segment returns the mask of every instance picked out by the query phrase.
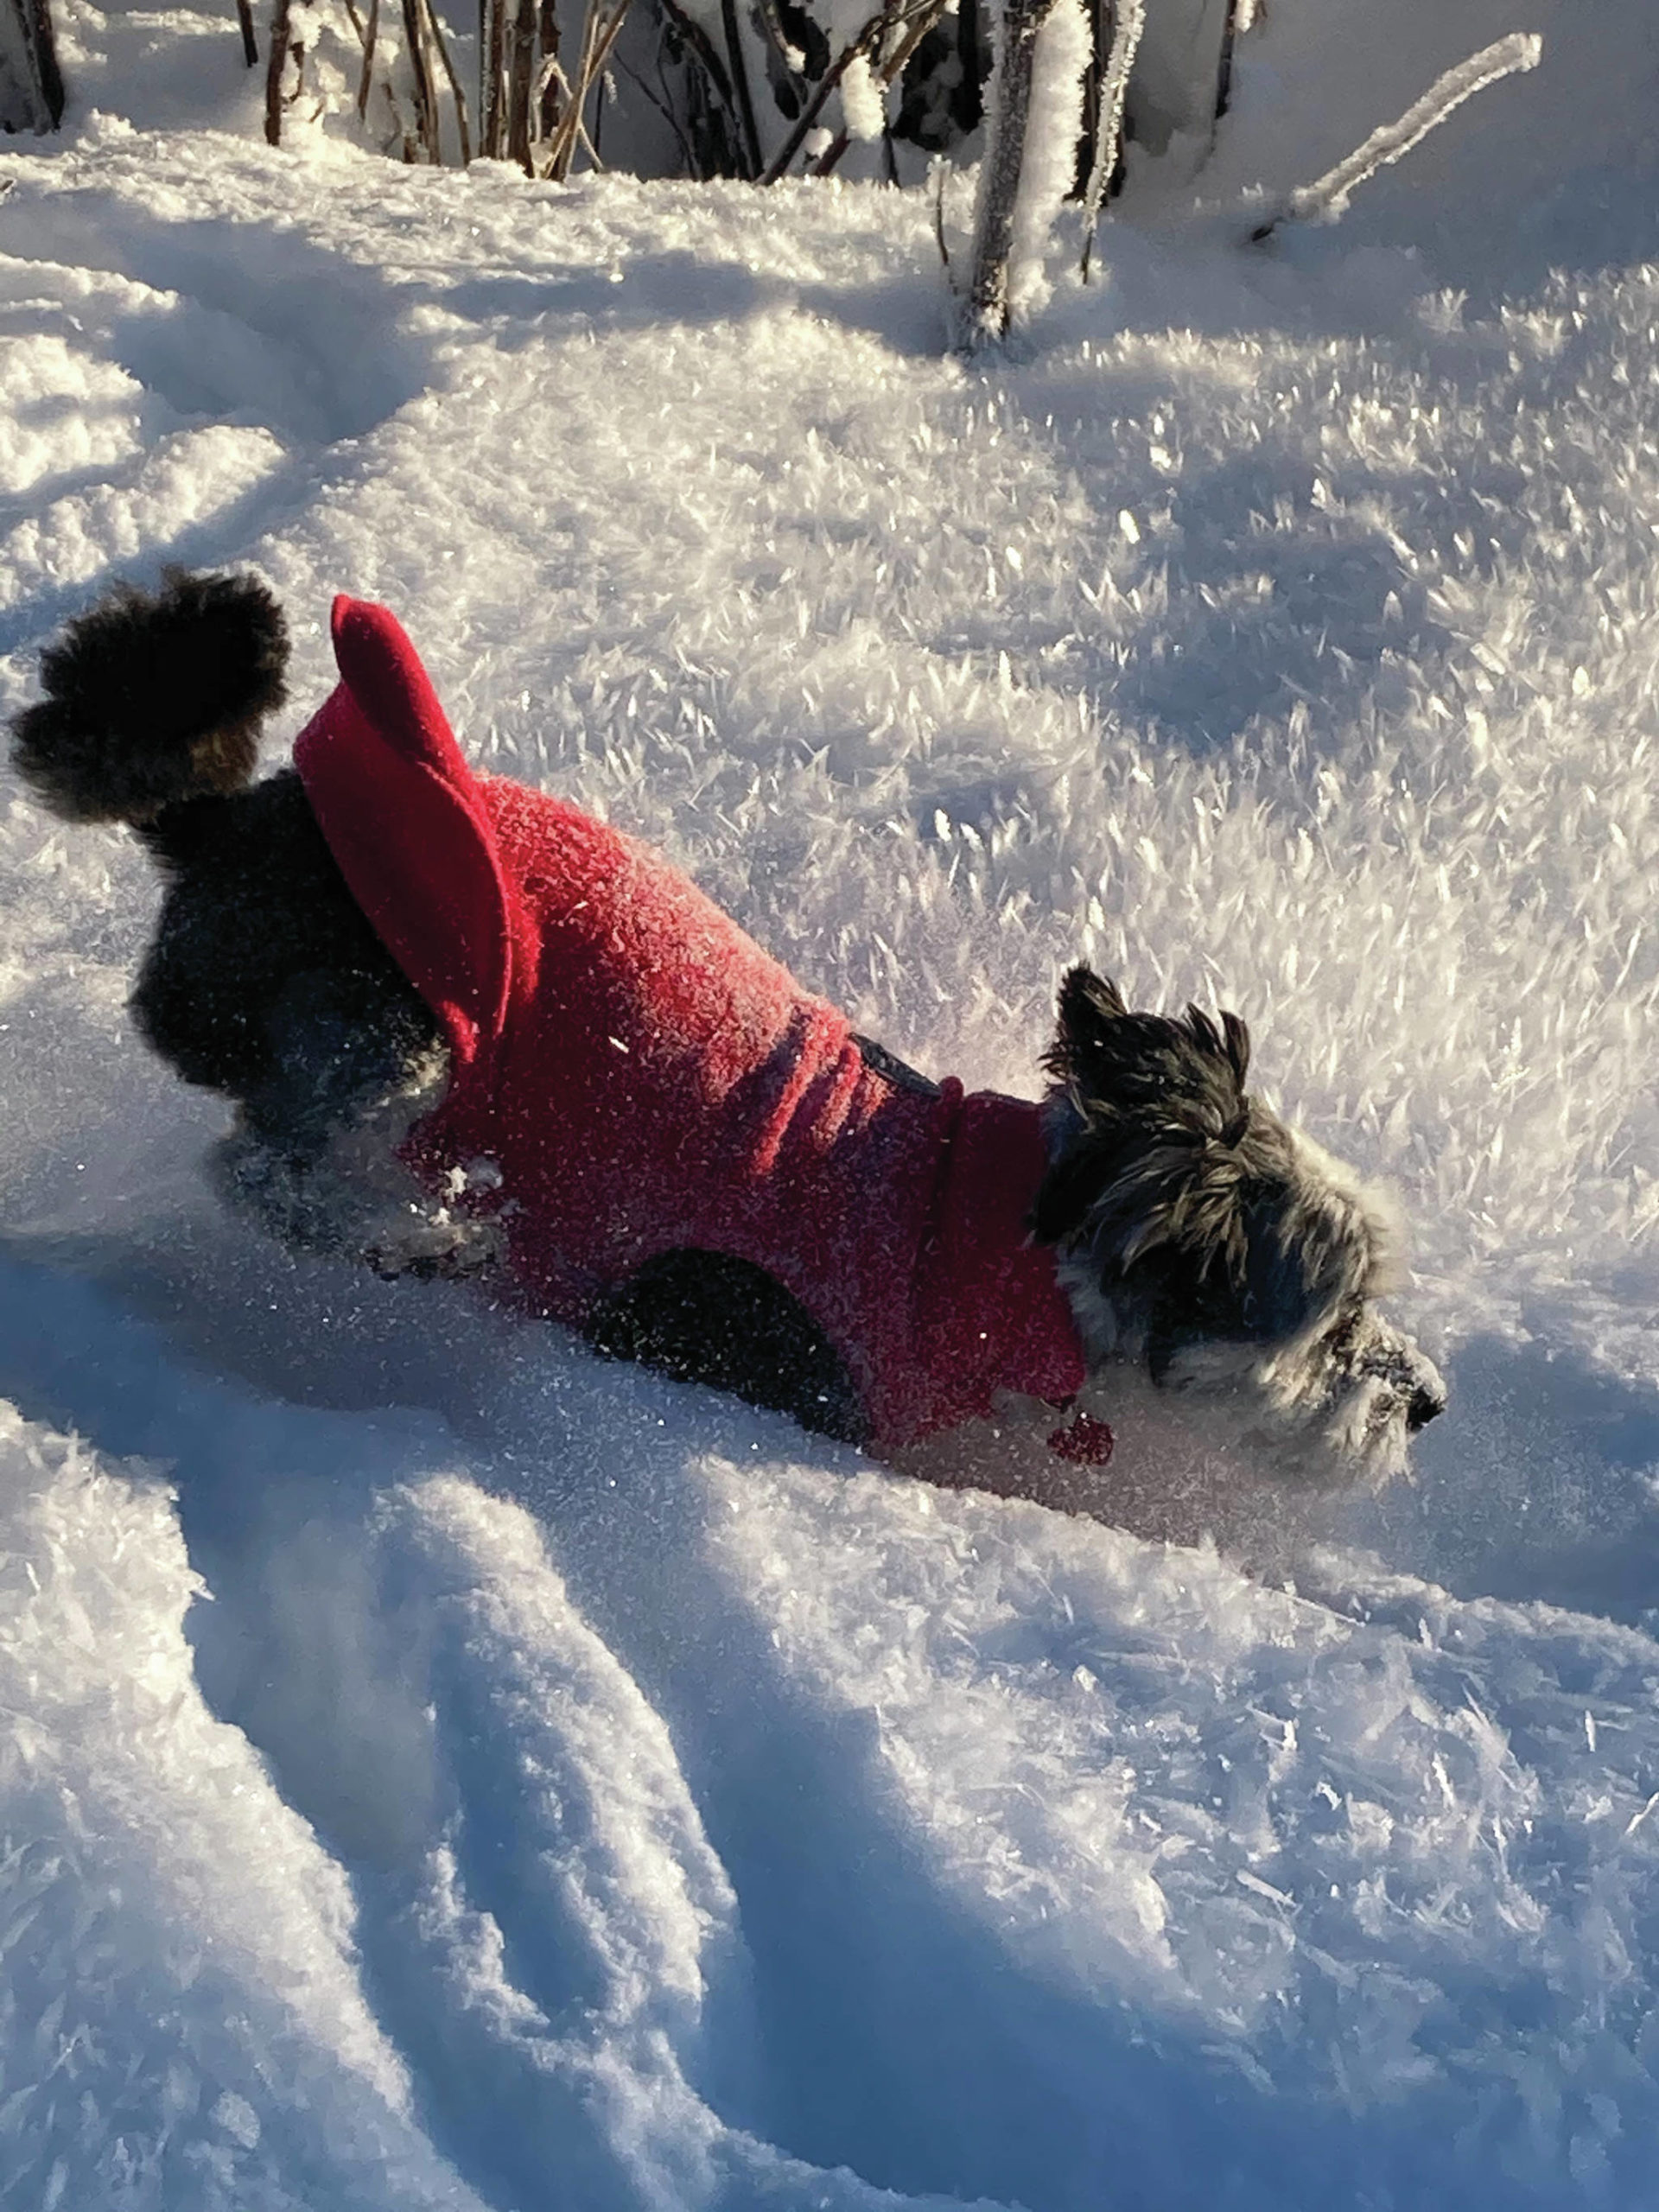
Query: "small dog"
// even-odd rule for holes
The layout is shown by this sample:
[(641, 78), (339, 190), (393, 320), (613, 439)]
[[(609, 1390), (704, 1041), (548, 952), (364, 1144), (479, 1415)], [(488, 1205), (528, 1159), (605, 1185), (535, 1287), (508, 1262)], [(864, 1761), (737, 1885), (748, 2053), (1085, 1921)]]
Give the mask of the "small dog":
[(183, 1078), (233, 1100), (238, 1121), (217, 1154), (222, 1189), (292, 1248), (357, 1255), (385, 1273), (477, 1274), (516, 1304), (576, 1325), (600, 1351), (726, 1389), (940, 1483), (976, 1484), (1182, 1536), (1224, 1520), (1228, 1493), (1391, 1476), (1446, 1396), (1431, 1362), (1376, 1311), (1396, 1249), (1394, 1214), (1379, 1195), (1246, 1091), (1250, 1039), (1237, 1016), (1138, 1013), (1084, 966), (1065, 977), (1041, 1105), (929, 1082), (806, 993), (666, 861), (559, 800), (469, 769), (410, 643), (385, 610), (340, 600), (334, 613), (340, 684), (295, 744), (295, 766), (253, 781), (259, 728), (286, 697), (283, 614), (257, 579), (170, 572), (157, 595), (118, 587), (42, 656), (42, 698), (14, 721), (14, 761), (26, 785), (66, 820), (131, 823), (165, 878), (160, 921), (130, 1002), (141, 1033)]

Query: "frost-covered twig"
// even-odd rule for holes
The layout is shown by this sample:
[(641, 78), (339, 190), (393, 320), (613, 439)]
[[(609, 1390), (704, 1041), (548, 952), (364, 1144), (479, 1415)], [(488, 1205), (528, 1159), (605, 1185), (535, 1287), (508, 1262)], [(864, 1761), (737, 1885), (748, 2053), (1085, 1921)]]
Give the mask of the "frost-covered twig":
[(933, 211), (934, 235), (948, 287), (954, 290), (950, 255), (945, 232), (944, 213), (945, 181), (949, 164), (942, 158), (936, 156), (932, 165), (936, 187)]
[(1311, 184), (1299, 188), (1274, 212), (1251, 232), (1253, 241), (1265, 240), (1285, 221), (1332, 222), (1344, 212), (1353, 192), (1383, 166), (1397, 162), (1472, 94), (1510, 74), (1534, 69), (1541, 56), (1542, 41), (1537, 35), (1516, 33), (1493, 43), (1442, 75), (1398, 120), (1378, 128), (1347, 158)]
[[(868, 62), (872, 96), (877, 102), (877, 129), (867, 136), (881, 136), (885, 142), (891, 183), (898, 181), (893, 168), (892, 132), (886, 130), (885, 95), (900, 77), (922, 40), (945, 13), (949, 0), (924, 0), (920, 7), (909, 11), (888, 10), (894, 22), (910, 25), (903, 36), (888, 44), (879, 38)], [(853, 135), (844, 122), (842, 129), (805, 174), (822, 179), (831, 175), (853, 143)], [(843, 116), (847, 111), (847, 79), (842, 79)]]
[[(906, 12), (904, 9), (887, 9), (893, 23), (910, 25), (899, 40), (877, 40), (868, 57), (868, 88), (864, 88), (874, 127), (857, 134), (864, 140), (880, 137), (887, 147), (887, 182), (895, 183), (893, 130), (887, 130), (887, 92), (901, 77), (906, 64), (947, 8), (950, 0), (923, 0), (923, 6)], [(804, 175), (808, 177), (831, 177), (855, 138), (849, 123), (843, 118), (841, 129)], [(855, 63), (841, 81), (841, 114), (847, 118), (847, 89), (857, 71)]]
[(982, 159), (968, 290), (955, 340), (957, 351), (970, 353), (1004, 337), (1016, 312), (1036, 303), (1040, 292), (1042, 257), (1050, 227), (1074, 174), (1082, 87), (1090, 41), (1081, 0), (1004, 0), (989, 93), (987, 148)]
[(871, 16), (825, 71), (778, 155), (760, 176), (762, 186), (771, 186), (783, 177), (817, 120), (832, 92), (838, 87), (848, 70), (879, 34), (887, 17), (885, 10)]
[(579, 143), (584, 144), (598, 167), (597, 154), (582, 119), (590, 92), (603, 75), (628, 11), (629, 0), (614, 0), (607, 14), (601, 0), (589, 0), (577, 78), (568, 94), (563, 115), (549, 140), (539, 166), (540, 173), (559, 182), (567, 178)]
[(1115, 14), (1109, 55), (1101, 92), (1094, 155), (1084, 197), (1080, 273), (1084, 282), (1089, 279), (1094, 238), (1101, 208), (1119, 158), (1128, 82), (1145, 28), (1146, 0), (1119, 0)]

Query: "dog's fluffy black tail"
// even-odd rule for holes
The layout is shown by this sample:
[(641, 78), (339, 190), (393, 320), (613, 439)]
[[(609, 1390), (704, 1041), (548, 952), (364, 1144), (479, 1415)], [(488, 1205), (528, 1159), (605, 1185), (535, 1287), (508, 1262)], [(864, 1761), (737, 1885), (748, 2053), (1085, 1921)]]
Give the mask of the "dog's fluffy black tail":
[(154, 595), (122, 584), (67, 627), (41, 659), (44, 697), (13, 719), (13, 761), (22, 779), (53, 811), (71, 821), (148, 822), (178, 800), (239, 790), (255, 772), (260, 724), (286, 698), (287, 627), (281, 607), (266, 587), (253, 575), (196, 575), (171, 569)]

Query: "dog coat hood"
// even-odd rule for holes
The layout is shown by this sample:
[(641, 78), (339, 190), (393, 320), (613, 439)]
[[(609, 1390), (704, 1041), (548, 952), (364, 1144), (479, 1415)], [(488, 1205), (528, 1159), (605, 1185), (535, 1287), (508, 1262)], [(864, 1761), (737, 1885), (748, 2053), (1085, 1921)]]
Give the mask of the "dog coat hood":
[(579, 1327), (650, 1259), (690, 1247), (760, 1266), (793, 1294), (846, 1361), (879, 1451), (991, 1414), (1006, 1390), (1065, 1402), (1084, 1382), (1083, 1351), (1049, 1252), (1029, 1244), (1024, 1221), (1046, 1162), (1036, 1105), (923, 1080), (855, 1037), (843, 1014), (808, 993), (663, 857), (556, 798), (472, 772), (412, 646), (389, 611), (341, 598), (333, 610), (340, 684), (296, 743), (295, 761), (325, 837), (359, 906), (442, 1023), (453, 1056), (448, 1093), (412, 1139), (410, 1158), (437, 1195), (486, 1179), (523, 1302)]

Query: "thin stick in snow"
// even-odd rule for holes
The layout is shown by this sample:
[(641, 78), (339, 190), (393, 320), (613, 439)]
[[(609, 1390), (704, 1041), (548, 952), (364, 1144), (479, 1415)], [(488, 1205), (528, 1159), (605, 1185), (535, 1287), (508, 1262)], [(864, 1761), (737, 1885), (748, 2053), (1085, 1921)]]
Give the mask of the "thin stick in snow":
[(1542, 41), (1537, 35), (1515, 33), (1494, 43), (1442, 75), (1396, 122), (1378, 128), (1347, 158), (1310, 185), (1297, 188), (1278, 210), (1250, 232), (1253, 241), (1264, 240), (1285, 221), (1332, 222), (1344, 212), (1353, 192), (1383, 166), (1397, 162), (1475, 92), (1510, 74), (1532, 70), (1541, 58)]
[(472, 158), (466, 99), (450, 52), (441, 20), (429, 0), (426, 11), (438, 55), (450, 88), (454, 104), (461, 166), (468, 165)]
[(280, 143), (281, 131), (283, 74), (289, 57), (291, 37), (290, 0), (274, 0), (268, 53), (265, 92), (265, 136), (268, 143), (274, 147)]
[(368, 19), (362, 37), (363, 60), (357, 99), (357, 109), (359, 118), (365, 120), (372, 77), (372, 69), (377, 42), (380, 0), (370, 0)]
[(436, 109), (426, 42), (426, 28), (420, 0), (403, 0), (406, 53), (412, 86), (416, 126), (419, 142), (429, 162), (436, 166), (441, 159)]
[(1104, 83), (1102, 88), (1093, 162), (1085, 192), (1080, 275), (1085, 283), (1089, 280), (1092, 247), (1101, 207), (1118, 161), (1128, 84), (1145, 27), (1145, 0), (1120, 0), (1115, 13), (1112, 40)]
[(721, 0), (721, 18), (726, 42), (729, 75), (735, 92), (751, 175), (759, 175), (762, 167), (760, 139), (743, 52), (735, 0)]

